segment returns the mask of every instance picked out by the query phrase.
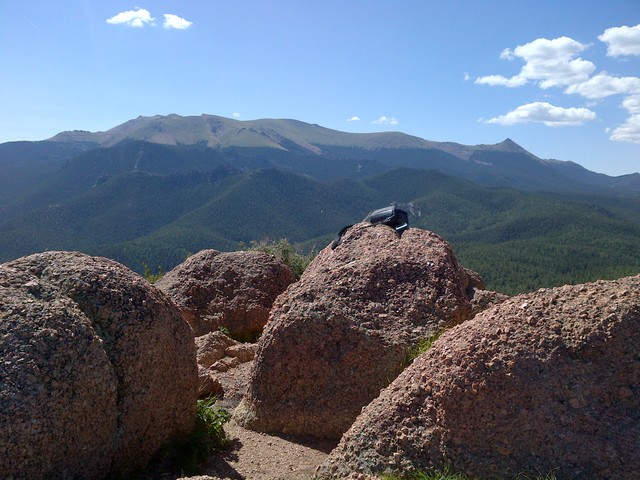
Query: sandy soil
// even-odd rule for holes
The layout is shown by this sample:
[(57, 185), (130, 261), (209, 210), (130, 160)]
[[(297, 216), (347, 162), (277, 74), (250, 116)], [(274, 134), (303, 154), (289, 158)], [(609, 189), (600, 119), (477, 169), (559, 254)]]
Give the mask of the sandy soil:
[(306, 439), (263, 434), (247, 430), (237, 425), (232, 421), (224, 427), (233, 441), (231, 449), (211, 457), (209, 462), (204, 467), (204, 475), (225, 479), (268, 480), (302, 480), (310, 479), (313, 475), (317, 466), (324, 461), (328, 454), (335, 446), (336, 442), (321, 441), (314, 439)]
[[(207, 479), (242, 480), (306, 480), (311, 479), (317, 466), (321, 464), (338, 442), (260, 433), (240, 427), (232, 420), (223, 427), (233, 442), (228, 450), (212, 454), (208, 462), (202, 466), (201, 476), (185, 477), (184, 475), (167, 473), (160, 465), (153, 466), (137, 480), (172, 480), (188, 478), (203, 480)], [(231, 412), (239, 403), (246, 390), (252, 362), (248, 362), (218, 375), (226, 396), (217, 404)]]

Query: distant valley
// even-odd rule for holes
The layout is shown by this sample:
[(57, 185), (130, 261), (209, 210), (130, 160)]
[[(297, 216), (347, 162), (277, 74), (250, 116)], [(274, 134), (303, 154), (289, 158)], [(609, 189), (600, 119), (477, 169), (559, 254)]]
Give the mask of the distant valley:
[(286, 238), (305, 249), (322, 249), (342, 226), (357, 222), (373, 209), (395, 202), (412, 206), (411, 224), (440, 234), (452, 243), (462, 264), (481, 273), (491, 288), (511, 293), (547, 286), (639, 273), (640, 267), (640, 174), (612, 177), (591, 172), (573, 163), (538, 158), (509, 139), (495, 145), (471, 146), (434, 142), (396, 132), (361, 134), (340, 132), (293, 120), (241, 121), (214, 116), (187, 117), (171, 116), (140, 117), (105, 132), (63, 132), (43, 142), (15, 142), (0, 144), (0, 262), (38, 251), (58, 249), (77, 250), (114, 258), (141, 272), (143, 264), (170, 269), (188, 255), (206, 247), (232, 251), (253, 240)]

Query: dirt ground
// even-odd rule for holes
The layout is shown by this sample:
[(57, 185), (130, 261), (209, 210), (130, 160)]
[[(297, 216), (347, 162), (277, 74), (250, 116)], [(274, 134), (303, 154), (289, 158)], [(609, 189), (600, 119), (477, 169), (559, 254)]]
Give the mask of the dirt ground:
[[(232, 420), (223, 426), (232, 442), (230, 449), (221, 452), (213, 453), (206, 464), (202, 466), (202, 473), (198, 476), (189, 477), (179, 474), (169, 474), (159, 465), (153, 466), (137, 480), (172, 480), (190, 478), (194, 480), (218, 479), (231, 480), (307, 480), (313, 477), (316, 467), (322, 463), (338, 442), (332, 441), (258, 433), (239, 426)], [(245, 393), (252, 362), (247, 362), (218, 376), (225, 392), (224, 398), (216, 404), (232, 412), (238, 404)]]
[(245, 429), (237, 425), (232, 421), (224, 426), (233, 443), (230, 450), (212, 456), (204, 469), (203, 474), (224, 479), (243, 480), (306, 480), (312, 477), (317, 466), (321, 464), (335, 446), (336, 442), (332, 442), (262, 434)]

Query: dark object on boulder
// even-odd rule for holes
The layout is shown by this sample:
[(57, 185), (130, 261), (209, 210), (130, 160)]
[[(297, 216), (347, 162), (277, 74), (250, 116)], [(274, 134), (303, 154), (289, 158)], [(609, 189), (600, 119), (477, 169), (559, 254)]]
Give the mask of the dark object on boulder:
[(469, 318), (471, 306), (465, 292), (469, 283), (466, 272), (459, 266), (449, 244), (434, 233), (415, 228), (408, 229), (401, 238), (393, 229), (379, 224), (360, 223), (347, 231), (339, 249), (325, 248), (306, 269), (299, 282), (292, 285), (276, 300), (264, 333), (260, 339), (247, 394), (236, 412), (236, 418), (242, 425), (255, 430), (338, 438), (346, 431), (363, 407), (399, 374), (409, 350), (420, 340)]
[(380, 223), (389, 226), (401, 234), (408, 228), (408, 213), (394, 206), (389, 206), (372, 212), (367, 216), (365, 220), (372, 224)]
[(108, 474), (123, 475), (142, 467), (164, 444), (189, 433), (195, 420), (198, 378), (193, 333), (173, 303), (161, 292), (136, 274), (114, 261), (73, 252), (48, 252), (18, 259), (0, 266), (0, 478), (101, 478)]
[(474, 478), (512, 479), (516, 474), (545, 475), (553, 472), (558, 478), (612, 480), (637, 480), (640, 475), (640, 275), (617, 280), (540, 290), (508, 299), (443, 334), (426, 353), (416, 359), (380, 396), (367, 406), (317, 473), (320, 478), (343, 479), (356, 472), (378, 475), (385, 473), (449, 468)]
[(274, 256), (260, 251), (242, 251), (223, 253), (211, 249), (202, 251), (192, 256), (169, 272), (155, 285), (168, 294), (180, 309), (197, 336), (217, 331), (222, 327), (235, 339), (246, 341), (254, 341), (261, 334), (274, 301), (295, 279), (290, 269)]
[[(394, 206), (391, 206), (376, 210), (370, 213), (363, 221), (372, 224), (381, 224), (386, 225), (394, 229), (400, 236), (408, 227), (408, 213)], [(334, 249), (341, 244), (342, 238), (345, 234), (353, 225), (349, 225), (342, 228), (331, 244), (331, 248)]]

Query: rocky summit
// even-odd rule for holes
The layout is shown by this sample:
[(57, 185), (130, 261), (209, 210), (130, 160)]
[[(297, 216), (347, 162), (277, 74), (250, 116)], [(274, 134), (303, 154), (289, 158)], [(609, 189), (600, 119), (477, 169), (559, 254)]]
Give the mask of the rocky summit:
[(349, 228), (335, 250), (329, 246), (319, 253), (298, 282), (292, 285), (276, 300), (263, 335), (260, 339), (247, 394), (235, 413), (237, 421), (246, 427), (260, 431), (289, 433), (339, 439), (363, 408), (402, 371), (409, 349), (419, 341), (469, 318), (472, 308), (469, 300), (474, 291), (468, 272), (459, 266), (450, 245), (434, 233), (412, 227), (401, 235), (387, 225), (362, 223)]
[(365, 409), (318, 472), (318, 479), (369, 478), (384, 473), (448, 468), (478, 478), (513, 478), (518, 474), (555, 474), (557, 478), (629, 480), (640, 478), (640, 355), (640, 276), (548, 289), (514, 297), (479, 314), (473, 319), (446, 332)]
[[(46, 252), (0, 265), (0, 478), (125, 478), (148, 463), (163, 446), (183, 438), (194, 425), (197, 396), (218, 395), (217, 407), (235, 408), (234, 421), (229, 426), (235, 451), (212, 454), (204, 472), (220, 479), (239, 475), (246, 479), (310, 478), (368, 480), (391, 474), (448, 470), (475, 478), (509, 479), (553, 473), (558, 479), (629, 480), (640, 478), (640, 276), (540, 290), (510, 298), (485, 290), (481, 277), (459, 265), (449, 244), (435, 233), (412, 227), (401, 234), (386, 225), (363, 223), (347, 229), (339, 242), (324, 248), (296, 283), (291, 283), (271, 256), (252, 251), (226, 254), (211, 250), (195, 255), (191, 266), (172, 279), (177, 307), (167, 295), (115, 261), (73, 252)], [(265, 330), (257, 344), (238, 342), (217, 329), (196, 337), (180, 311), (202, 316), (196, 325), (249, 325), (229, 320), (234, 312), (250, 311), (252, 295), (261, 302), (261, 316), (269, 307), (280, 290), (268, 316), (255, 323)], [(143, 478), (168, 478), (164, 462), (152, 462)], [(416, 358), (416, 346), (433, 341), (432, 347)]]

